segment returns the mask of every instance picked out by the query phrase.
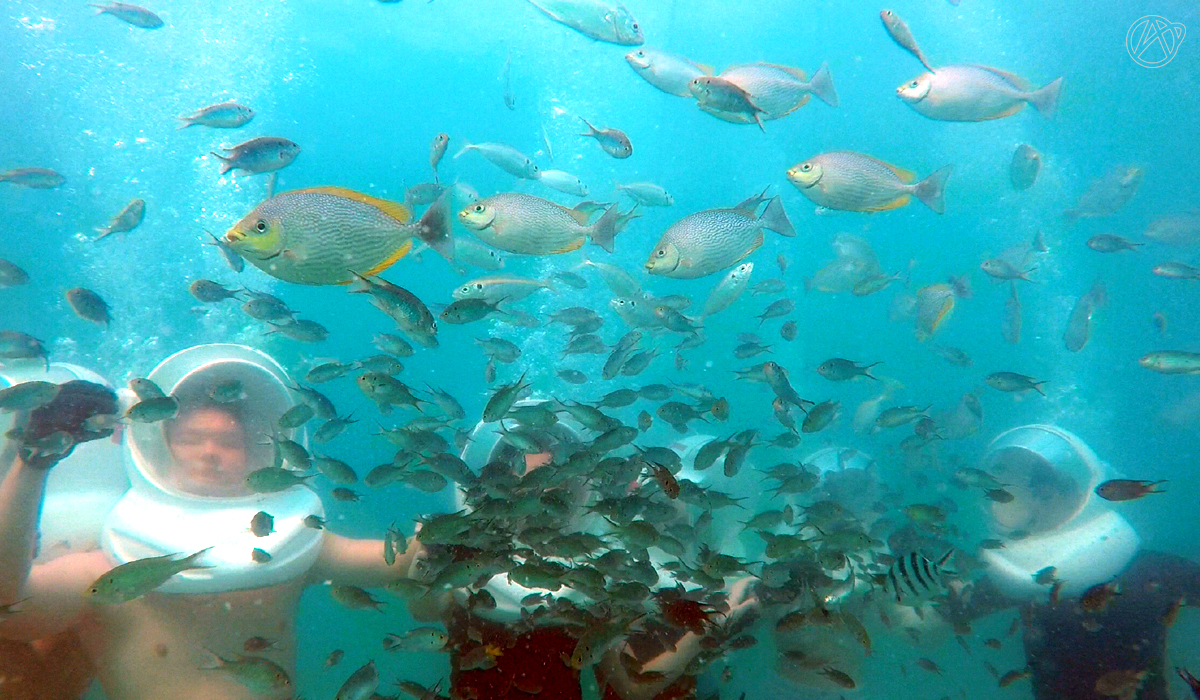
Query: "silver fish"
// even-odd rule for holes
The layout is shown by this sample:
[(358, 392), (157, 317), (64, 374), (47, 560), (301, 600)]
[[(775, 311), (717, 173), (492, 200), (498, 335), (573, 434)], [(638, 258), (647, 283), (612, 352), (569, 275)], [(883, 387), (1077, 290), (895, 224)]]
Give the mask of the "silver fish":
[(621, 3), (614, 0), (528, 0), (532, 5), (546, 14), (552, 19), (576, 30), (585, 35), (594, 39), (621, 45), (641, 45), (644, 39), (640, 27), (635, 19)]
[(769, 229), (789, 238), (796, 234), (778, 196), (769, 200), (761, 216), (754, 216), (759, 202), (754, 198), (752, 207), (706, 210), (685, 217), (670, 227), (662, 236), (648, 258), (645, 267), (650, 274), (680, 279), (692, 279), (706, 276), (723, 270), (737, 263), (759, 247), (763, 241), (763, 229)]
[(539, 167), (529, 157), (512, 147), (501, 143), (485, 143), (473, 144), (468, 142), (455, 154), (454, 159), (458, 158), (469, 151), (475, 151), (479, 153), (486, 159), (507, 172), (519, 178), (536, 180), (539, 176)]
[(1013, 74), (986, 66), (964, 64), (941, 67), (934, 73), (925, 73), (895, 89), (897, 96), (917, 112), (931, 119), (949, 121), (981, 121), (1006, 117), (1018, 112), (1030, 103), (1045, 117), (1052, 117), (1056, 109), (1062, 82), (1062, 77), (1036, 90), (1024, 79)]
[(684, 57), (651, 48), (641, 48), (625, 55), (626, 62), (644, 79), (656, 88), (664, 92), (681, 97), (692, 97), (688, 84), (695, 78), (712, 74), (711, 70)]

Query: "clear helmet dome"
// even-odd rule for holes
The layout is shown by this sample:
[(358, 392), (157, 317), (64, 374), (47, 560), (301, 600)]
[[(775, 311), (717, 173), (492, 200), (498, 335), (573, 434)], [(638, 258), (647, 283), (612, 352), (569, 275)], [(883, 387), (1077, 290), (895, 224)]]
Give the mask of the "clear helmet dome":
[(191, 347), (166, 359), (147, 377), (179, 402), (177, 417), (156, 423), (133, 423), (128, 432), (130, 478), (136, 488), (146, 486), (172, 497), (186, 499), (253, 497), (245, 476), (256, 470), (276, 465), (276, 452), (272, 439), (276, 435), (303, 442), (303, 437), (277, 428), (279, 417), (296, 403), (288, 384), (286, 372), (271, 357), (249, 347), (230, 344), (213, 344)]

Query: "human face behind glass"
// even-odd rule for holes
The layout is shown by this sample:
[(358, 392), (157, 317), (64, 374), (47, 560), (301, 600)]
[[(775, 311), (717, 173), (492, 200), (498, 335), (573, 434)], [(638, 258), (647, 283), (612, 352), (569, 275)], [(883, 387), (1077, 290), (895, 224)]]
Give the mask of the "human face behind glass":
[(230, 414), (211, 408), (199, 408), (181, 415), (167, 431), (168, 444), (174, 463), (165, 476), (169, 484), (180, 491), (203, 496), (231, 496), (245, 494), (248, 463), (246, 439), (243, 427)]

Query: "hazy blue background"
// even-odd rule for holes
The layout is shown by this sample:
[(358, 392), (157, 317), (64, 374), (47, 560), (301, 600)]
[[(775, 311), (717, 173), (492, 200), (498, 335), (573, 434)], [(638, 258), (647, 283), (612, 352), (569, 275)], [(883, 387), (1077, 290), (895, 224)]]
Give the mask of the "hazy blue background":
[[(1171, 478), (1171, 494), (1122, 507), (1149, 545), (1197, 558), (1194, 483), (1200, 380), (1148, 373), (1135, 360), (1152, 349), (1200, 350), (1200, 310), (1195, 283), (1153, 277), (1150, 268), (1169, 259), (1197, 263), (1196, 251), (1151, 244), (1137, 252), (1101, 256), (1082, 244), (1094, 233), (1113, 232), (1137, 240), (1152, 218), (1200, 205), (1196, 168), (1200, 158), (1200, 37), (1188, 36), (1171, 64), (1153, 71), (1134, 64), (1124, 46), (1126, 30), (1143, 14), (1160, 14), (1200, 32), (1200, 11), (1194, 3), (1132, 1), (1003, 3), (992, 0), (897, 0), (888, 5), (907, 21), (932, 64), (975, 62), (1007, 69), (1039, 85), (1065, 77), (1059, 113), (1050, 121), (1030, 110), (999, 121), (963, 124), (928, 121), (894, 97), (893, 88), (924, 70), (882, 30), (876, 4), (820, 0), (737, 3), (706, 0), (626, 2), (646, 33), (646, 43), (719, 68), (761, 60), (813, 70), (827, 60), (842, 102), (836, 110), (816, 101), (760, 131), (721, 122), (643, 82), (622, 59), (629, 48), (595, 42), (545, 17), (524, 0), (410, 0), (391, 6), (369, 0), (215, 3), (191, 1), (152, 4), (167, 26), (142, 31), (73, 2), (6, 2), (0, 10), (0, 167), (52, 167), (67, 176), (66, 186), (47, 192), (0, 185), (0, 254), (30, 271), (32, 285), (0, 291), (0, 327), (28, 332), (49, 342), (53, 358), (94, 366), (117, 382), (147, 372), (167, 354), (199, 342), (238, 341), (261, 347), (301, 374), (307, 357), (351, 359), (375, 353), (368, 340), (391, 323), (345, 289), (285, 286), (252, 269), (234, 276), (205, 242), (205, 229), (219, 235), (265, 197), (265, 177), (223, 178), (209, 150), (264, 135), (292, 138), (304, 151), (279, 177), (280, 190), (335, 184), (399, 200), (408, 186), (429, 180), (428, 145), (435, 132), (451, 134), (450, 156), (466, 141), (503, 141), (585, 180), (595, 200), (613, 201), (612, 181), (654, 180), (675, 194), (674, 208), (648, 209), (619, 237), (613, 257), (589, 245), (586, 254), (637, 272), (663, 230), (688, 212), (735, 203), (767, 186), (781, 195), (800, 236), (789, 240), (772, 235), (754, 256), (756, 281), (777, 275), (775, 256), (784, 252), (801, 336), (790, 345), (778, 339), (778, 319), (761, 331), (803, 396), (841, 400), (844, 419), (801, 450), (834, 442), (885, 455), (900, 435), (853, 436), (848, 416), (878, 388), (866, 382), (832, 386), (811, 370), (829, 356), (884, 362), (877, 371), (905, 383), (895, 401), (949, 409), (965, 390), (980, 390), (987, 416), (980, 436), (947, 448), (972, 460), (995, 433), (1025, 422), (1056, 422), (1078, 433), (1119, 470), (1132, 478)], [(914, 261), (913, 288), (969, 272), (976, 295), (962, 301), (935, 340), (969, 351), (974, 367), (952, 368), (914, 339), (911, 324), (886, 320), (894, 288), (870, 298), (802, 292), (801, 280), (833, 258), (828, 242), (842, 230), (866, 236), (889, 271)], [(860, 150), (923, 175), (953, 163), (944, 217), (917, 204), (886, 214), (821, 216), (783, 177), (788, 167), (818, 152)], [(404, 628), (403, 618), (337, 611), (319, 589), (306, 599), (299, 684), (309, 698), (332, 694), (346, 673), (378, 653), (380, 633)], [(770, 393), (764, 386), (732, 384), (732, 370), (763, 360), (735, 361), (730, 350), (772, 297), (748, 295), (707, 326), (709, 342), (689, 356), (688, 373), (672, 368), (669, 337), (660, 358), (633, 386), (669, 379), (704, 383), (733, 402), (731, 429), (770, 420)], [(186, 285), (200, 277), (272, 291), (333, 333), (316, 347), (271, 338), (232, 305), (198, 315)], [(407, 382), (443, 386), (477, 415), (486, 397), (481, 353), (472, 344), (487, 326), (442, 327), (440, 350), (405, 359)], [(1021, 285), (1025, 329), (1019, 346), (1003, 344), (998, 327), (1008, 289), (979, 272), (979, 262), (1042, 230), (1052, 247), (1030, 283)], [(1065, 228), (1059, 216), (1096, 177), (1121, 164), (1144, 167), (1145, 179), (1134, 201), (1117, 215)], [(393, 487), (354, 506), (327, 504), (350, 534), (378, 535), (383, 526), (438, 507), (438, 500)], [(528, 366), (541, 392), (568, 393), (551, 371), (566, 335), (561, 326), (525, 331), (497, 323), (492, 330), (527, 349), (521, 363), (500, 369), (505, 382)], [(340, 408), (365, 419), (336, 444), (361, 472), (391, 456), (387, 446), (366, 438), (376, 414), (348, 380), (325, 386)], [(572, 203), (537, 183), (516, 180), (472, 153), (442, 164), (442, 180), (469, 183), (483, 195), (514, 189)], [(400, 263), (384, 275), (429, 301), (445, 303), (461, 277), (429, 253)], [(1074, 300), (1100, 278), (1109, 290), (1090, 345), (1076, 355), (1063, 349), (1062, 332)], [(251, 105), (259, 115), (241, 130), (176, 129), (176, 116), (227, 98)], [(74, 285), (93, 288), (112, 304), (115, 322), (107, 331), (72, 316), (61, 293)], [(635, 144), (634, 157), (616, 162), (579, 134), (578, 117), (624, 130)], [(1044, 170), (1032, 190), (1014, 193), (1008, 181), (1008, 159), (1021, 141), (1043, 153)], [(997, 369), (1048, 379), (1048, 398), (999, 394), (981, 382)], [(592, 275), (589, 290), (538, 295), (522, 308), (608, 304), (609, 291)], [(142, 227), (95, 243), (93, 231), (137, 196), (147, 201)], [(548, 260), (509, 258), (507, 273), (538, 275), (579, 263), (574, 254)], [(704, 298), (720, 276), (695, 281), (649, 280), (648, 290)], [(511, 53), (515, 112), (503, 105), (502, 66)], [(321, 673), (319, 664), (335, 645), (349, 651), (337, 673)], [(595, 399), (619, 384), (596, 382), (569, 395)], [(597, 377), (602, 355), (563, 362)], [(625, 328), (608, 312), (603, 337), (613, 343)], [(1149, 323), (1156, 310), (1170, 319), (1165, 339)], [(440, 674), (427, 667), (411, 675), (430, 683)], [(542, 150), (543, 127), (554, 148), (553, 162)], [(658, 428), (650, 435), (665, 443), (675, 436)]]

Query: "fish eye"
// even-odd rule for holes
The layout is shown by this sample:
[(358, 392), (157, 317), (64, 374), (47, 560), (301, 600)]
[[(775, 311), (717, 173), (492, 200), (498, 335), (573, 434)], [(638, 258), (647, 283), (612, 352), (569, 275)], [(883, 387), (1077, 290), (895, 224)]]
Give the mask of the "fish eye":
[(660, 258), (664, 257), (666, 253), (665, 249), (658, 249), (660, 250), (656, 251), (656, 256)]
[(812, 164), (810, 163), (806, 163), (801, 166), (801, 171), (804, 172), (810, 172), (812, 169)]
[(640, 50), (635, 54), (635, 55), (640, 58), (644, 58), (646, 56), (645, 55), (644, 51)]
[(919, 86), (919, 82), (916, 80), (912, 80), (914, 81), (910, 82), (908, 87), (911, 88), (915, 89)]
[(638, 23), (634, 22), (632, 25), (632, 29), (636, 31), (639, 30), (639, 27)]
[(255, 225), (255, 229), (260, 233), (265, 233), (267, 229), (267, 223), (263, 220), (259, 219)]
[(474, 212), (479, 213), (483, 213), (484, 209), (483, 205), (479, 204), (477, 204), (472, 208)]

